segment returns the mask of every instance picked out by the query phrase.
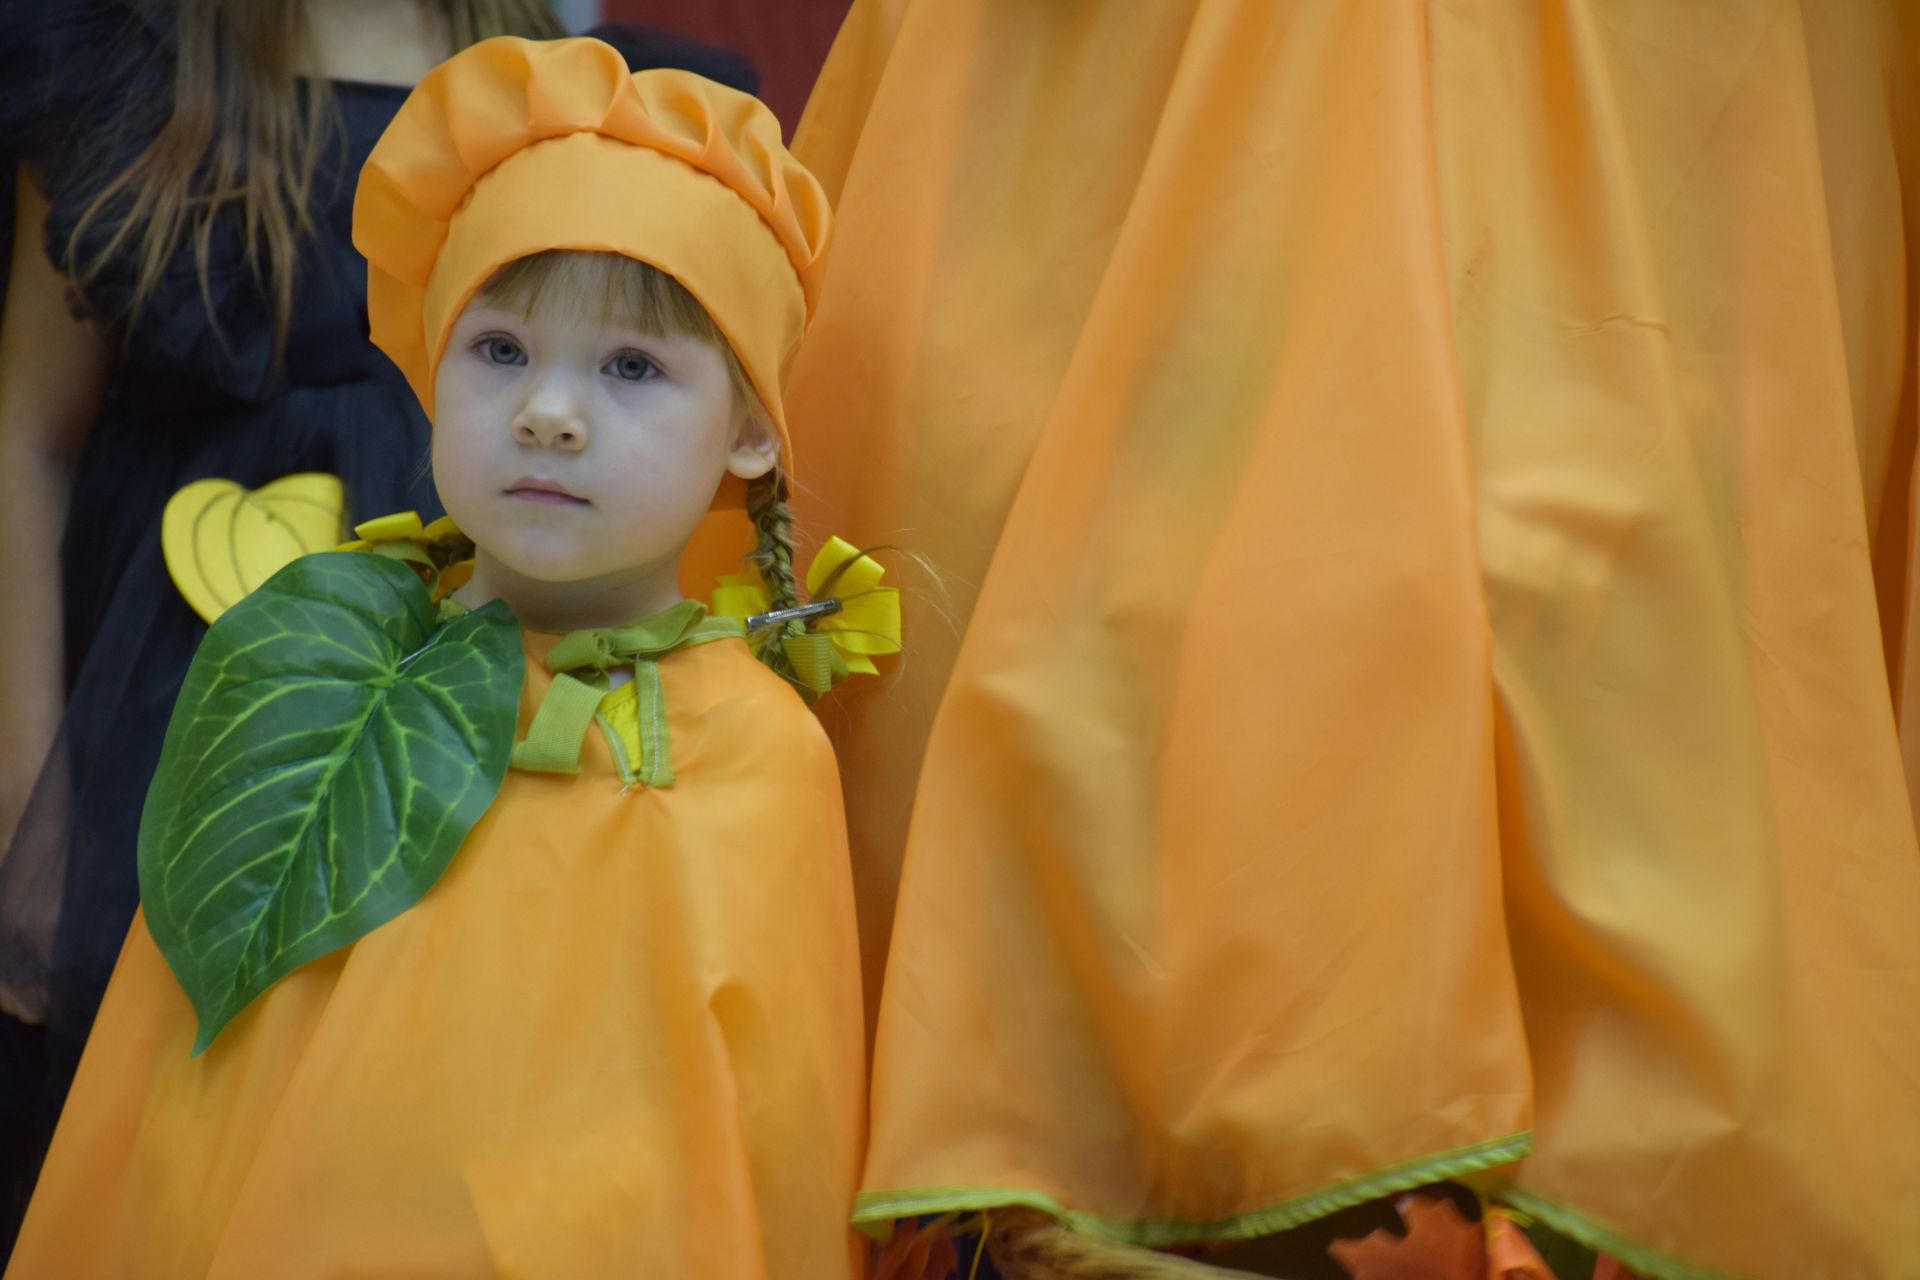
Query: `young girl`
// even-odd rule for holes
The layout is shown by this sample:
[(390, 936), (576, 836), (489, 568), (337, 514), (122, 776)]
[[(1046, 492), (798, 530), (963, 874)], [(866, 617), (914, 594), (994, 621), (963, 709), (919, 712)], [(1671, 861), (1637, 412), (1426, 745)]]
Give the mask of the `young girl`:
[[(6, 733), (0, 736), (0, 1258), (11, 1242), (137, 900), (135, 848), (140, 810), (186, 668), (213, 612), (164, 528), (184, 487), (256, 519), (250, 553), (288, 543), (288, 506), (316, 517), (310, 550), (336, 545), (348, 523), (408, 507), (439, 515), (423, 466), (429, 427), (399, 372), (366, 339), (365, 265), (350, 241), (354, 178), (416, 79), (459, 48), (490, 35), (562, 35), (544, 0), (62, 0), (5, 6), (0, 28), (0, 150), (20, 161), (18, 217), (0, 203), (0, 244), (12, 239), (0, 349), (0, 642), (29, 658), (0, 668)], [(634, 66), (679, 66), (751, 91), (754, 73), (738, 57), (642, 29), (603, 28)], [(221, 570), (232, 570), (227, 520), (204, 523)]]
[[(746, 499), (762, 539), (755, 555), (773, 605), (795, 599), (781, 472), (789, 460), (779, 374), (807, 316), (829, 225), (825, 200), (757, 101), (684, 72), (629, 72), (605, 44), (504, 38), (477, 45), (424, 78), (368, 160), (355, 205), (355, 240), (369, 258), (373, 337), (404, 371), (434, 424), (434, 480), (474, 552), (448, 526), (398, 518), (361, 526), (365, 550), (300, 559), (216, 623), (190, 671), (141, 828), (142, 915), (129, 937), (7, 1276), (846, 1276), (858, 1266), (847, 1218), (860, 1161), (863, 1111), (860, 996), (837, 772), (820, 730), (793, 688), (756, 660), (745, 626), (679, 596), (680, 555), (710, 506)], [(755, 635), (764, 654), (816, 666), (822, 638), (781, 617)]]

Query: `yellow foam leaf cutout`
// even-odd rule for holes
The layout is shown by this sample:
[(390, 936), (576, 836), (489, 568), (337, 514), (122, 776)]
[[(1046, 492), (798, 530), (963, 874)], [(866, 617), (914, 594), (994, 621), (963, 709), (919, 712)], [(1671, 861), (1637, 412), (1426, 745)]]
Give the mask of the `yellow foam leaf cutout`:
[(343, 528), (344, 490), (339, 477), (324, 473), (296, 473), (251, 490), (230, 479), (204, 479), (185, 486), (169, 500), (162, 517), (162, 549), (169, 572), (184, 599), (209, 623), (287, 564), (302, 555), (338, 545)]

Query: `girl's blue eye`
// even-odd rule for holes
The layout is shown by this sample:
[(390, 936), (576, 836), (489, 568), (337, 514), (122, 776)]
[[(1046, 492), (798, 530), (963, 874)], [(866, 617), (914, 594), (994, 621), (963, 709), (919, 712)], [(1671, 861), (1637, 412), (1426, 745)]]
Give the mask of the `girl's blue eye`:
[(525, 365), (526, 355), (523, 348), (512, 339), (496, 335), (491, 335), (482, 339), (478, 345), (482, 355), (491, 363), (498, 365)]
[(643, 380), (658, 373), (657, 366), (646, 356), (629, 348), (616, 353), (603, 368), (604, 372), (625, 381), (634, 382)]

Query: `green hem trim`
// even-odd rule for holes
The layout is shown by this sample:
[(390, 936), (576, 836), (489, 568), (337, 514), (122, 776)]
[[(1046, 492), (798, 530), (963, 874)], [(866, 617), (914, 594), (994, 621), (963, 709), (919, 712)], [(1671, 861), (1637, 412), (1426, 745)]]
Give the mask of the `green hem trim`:
[(593, 721), (608, 746), (615, 765), (616, 773), (624, 787), (639, 783), (640, 779), (630, 760), (622, 737), (604, 713), (596, 710)]
[(1425, 1157), (1337, 1182), (1305, 1195), (1247, 1212), (1213, 1220), (1162, 1219), (1138, 1220), (1109, 1217), (1067, 1208), (1044, 1192), (1021, 1188), (938, 1187), (859, 1193), (852, 1219), (854, 1226), (869, 1235), (880, 1234), (895, 1219), (952, 1212), (970, 1212), (1018, 1205), (1043, 1212), (1090, 1236), (1146, 1247), (1256, 1238), (1296, 1227), (1343, 1209), (1426, 1184), (1518, 1161), (1532, 1151), (1532, 1131), (1521, 1131), (1501, 1138)]
[(1730, 1274), (1685, 1262), (1671, 1255), (1637, 1243), (1612, 1227), (1600, 1223), (1561, 1203), (1548, 1199), (1512, 1183), (1502, 1182), (1491, 1193), (1493, 1197), (1537, 1219), (1551, 1229), (1592, 1249), (1611, 1255), (1632, 1270), (1652, 1280), (1737, 1280)]

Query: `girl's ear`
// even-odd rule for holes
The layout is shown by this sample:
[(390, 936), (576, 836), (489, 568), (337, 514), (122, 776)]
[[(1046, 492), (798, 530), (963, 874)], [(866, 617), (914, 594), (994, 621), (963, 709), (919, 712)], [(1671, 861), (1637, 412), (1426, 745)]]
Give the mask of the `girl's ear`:
[(779, 442), (777, 436), (756, 414), (742, 411), (736, 424), (731, 442), (727, 469), (730, 474), (745, 480), (756, 479), (772, 471), (779, 461)]

